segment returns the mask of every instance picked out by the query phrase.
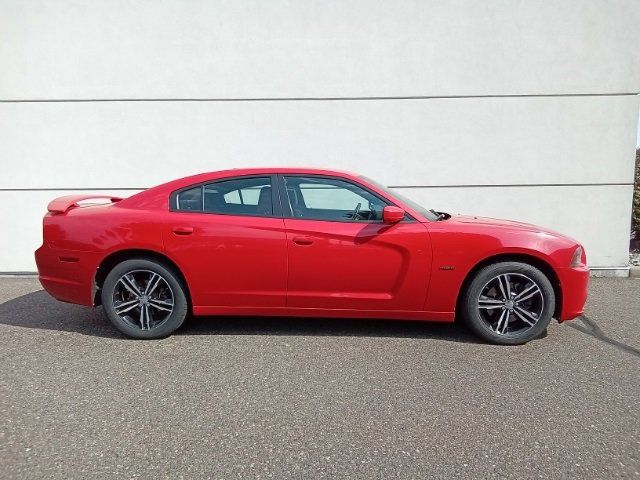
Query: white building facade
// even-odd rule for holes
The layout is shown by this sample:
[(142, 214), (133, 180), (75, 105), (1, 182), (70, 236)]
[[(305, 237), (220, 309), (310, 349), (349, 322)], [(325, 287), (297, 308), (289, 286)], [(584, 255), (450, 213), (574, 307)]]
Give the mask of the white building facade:
[(640, 1), (576, 0), (542, 1), (472, 0), (176, 1), (95, 0), (90, 2), (0, 0), (0, 272), (34, 272), (33, 252), (41, 242), (41, 220), (49, 200), (62, 195), (95, 191), (123, 196), (168, 180), (199, 172), (246, 166), (315, 166), (355, 171), (377, 180), (435, 210), (521, 220), (553, 228), (584, 242), (590, 265), (612, 275), (628, 273), (628, 247), (640, 83)]

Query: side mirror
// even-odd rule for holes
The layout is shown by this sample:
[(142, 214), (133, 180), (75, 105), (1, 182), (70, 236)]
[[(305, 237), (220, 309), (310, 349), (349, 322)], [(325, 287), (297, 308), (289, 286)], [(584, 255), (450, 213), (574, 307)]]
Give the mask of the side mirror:
[(385, 206), (383, 210), (383, 222), (389, 224), (393, 224), (397, 223), (403, 219), (405, 215), (405, 211), (401, 208), (394, 206)]

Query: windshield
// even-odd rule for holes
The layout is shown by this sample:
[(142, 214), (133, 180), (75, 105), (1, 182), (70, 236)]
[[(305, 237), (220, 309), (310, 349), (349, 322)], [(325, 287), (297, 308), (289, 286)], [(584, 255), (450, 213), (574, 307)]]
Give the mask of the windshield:
[(438, 221), (441, 217), (436, 213), (431, 210), (425, 208), (414, 201), (402, 195), (396, 191), (394, 191), (367, 177), (362, 176), (363, 179), (375, 186), (384, 191), (393, 197), (398, 199), (414, 210), (421, 214), (426, 218), (431, 221)]

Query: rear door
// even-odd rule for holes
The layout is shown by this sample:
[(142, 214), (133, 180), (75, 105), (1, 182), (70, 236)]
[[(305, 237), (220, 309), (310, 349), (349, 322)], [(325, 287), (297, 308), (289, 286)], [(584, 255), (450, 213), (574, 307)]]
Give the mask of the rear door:
[(176, 192), (171, 196), (169, 213), (163, 234), (165, 249), (180, 266), (188, 279), (193, 303), (197, 306), (285, 307), (287, 274), (286, 263), (286, 236), (278, 202), (274, 201), (276, 191), (272, 188), (274, 177), (268, 175), (237, 177), (189, 187)]
[(288, 248), (288, 284), (287, 303), (288, 307), (371, 310), (422, 310), (428, 285), (431, 260), (431, 252), (428, 233), (424, 225), (408, 217), (394, 225), (382, 224), (382, 209), (391, 203), (361, 185), (342, 178), (314, 175), (306, 176), (284, 175), (279, 178)]

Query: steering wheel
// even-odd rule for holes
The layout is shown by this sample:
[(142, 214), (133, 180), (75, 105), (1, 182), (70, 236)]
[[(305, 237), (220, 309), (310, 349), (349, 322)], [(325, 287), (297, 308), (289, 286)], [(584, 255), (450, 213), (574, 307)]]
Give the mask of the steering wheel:
[(359, 202), (356, 207), (353, 213), (353, 217), (352, 217), (355, 221), (358, 217), (358, 215), (360, 211), (361, 207), (361, 202)]

